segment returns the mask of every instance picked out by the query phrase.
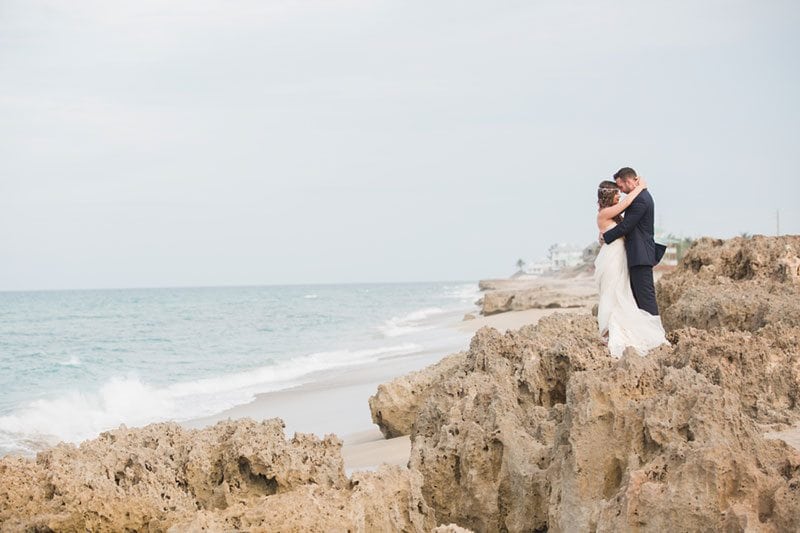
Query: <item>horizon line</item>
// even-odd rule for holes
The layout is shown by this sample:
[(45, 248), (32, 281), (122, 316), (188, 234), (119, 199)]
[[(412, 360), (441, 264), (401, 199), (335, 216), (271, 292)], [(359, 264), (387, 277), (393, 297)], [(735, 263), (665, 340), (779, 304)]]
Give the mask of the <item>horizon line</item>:
[[(195, 289), (255, 288), (278, 287), (321, 287), (359, 285), (400, 285), (446, 283), (478, 283), (480, 279), (472, 280), (458, 279), (446, 280), (404, 281), (376, 281), (354, 282), (315, 282), (285, 283), (243, 284), (199, 285), (175, 285), (153, 286), (109, 287), (49, 288), (0, 289), (0, 293), (51, 292), (105, 291), (140, 290)], [(501, 279), (489, 277), (481, 279)]]

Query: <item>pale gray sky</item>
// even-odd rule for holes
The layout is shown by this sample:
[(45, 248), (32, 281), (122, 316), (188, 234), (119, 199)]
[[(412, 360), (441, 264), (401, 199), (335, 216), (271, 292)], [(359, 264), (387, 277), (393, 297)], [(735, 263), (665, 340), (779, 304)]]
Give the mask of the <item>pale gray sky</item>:
[(678, 234), (728, 237), (742, 232), (774, 234), (777, 208), (784, 233), (800, 233), (800, 35), (800, 5), (795, 1), (564, 1), (158, 0), (0, 0), (0, 289), (114, 287), (468, 279), (510, 274), (518, 257), (537, 258), (555, 240), (585, 244), (594, 240), (595, 186), (621, 166), (631, 165), (649, 179), (661, 226)]

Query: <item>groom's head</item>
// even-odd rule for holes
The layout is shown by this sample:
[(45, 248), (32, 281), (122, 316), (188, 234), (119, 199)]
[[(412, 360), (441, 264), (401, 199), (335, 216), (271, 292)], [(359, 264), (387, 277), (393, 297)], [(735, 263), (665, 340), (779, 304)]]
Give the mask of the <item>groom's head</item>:
[(637, 186), (638, 178), (636, 171), (629, 167), (623, 167), (614, 174), (614, 180), (621, 191), (626, 194), (630, 192)]

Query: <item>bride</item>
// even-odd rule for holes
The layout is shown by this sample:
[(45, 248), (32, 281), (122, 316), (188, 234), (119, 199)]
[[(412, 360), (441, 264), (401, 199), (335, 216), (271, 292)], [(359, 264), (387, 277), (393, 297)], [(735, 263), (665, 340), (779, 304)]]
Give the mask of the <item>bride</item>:
[[(668, 344), (660, 318), (638, 308), (631, 289), (624, 243), (624, 239), (620, 238), (609, 244), (603, 244), (595, 261), (595, 278), (598, 285), (599, 298), (598, 309), (598, 323), (601, 335), (607, 342), (611, 356), (620, 357), (627, 346), (633, 347), (641, 356), (661, 344)], [(604, 232), (621, 222), (623, 212), (647, 185), (642, 177), (638, 186), (621, 201), (619, 188), (613, 181), (602, 181), (598, 188), (598, 207), (597, 223), (599, 231)]]

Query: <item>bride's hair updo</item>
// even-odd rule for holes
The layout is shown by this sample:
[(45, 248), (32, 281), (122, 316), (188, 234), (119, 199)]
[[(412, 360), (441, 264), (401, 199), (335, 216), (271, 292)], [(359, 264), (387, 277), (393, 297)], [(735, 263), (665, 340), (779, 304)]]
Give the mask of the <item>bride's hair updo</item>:
[[(598, 205), (600, 209), (612, 206), (616, 204), (615, 199), (620, 190), (614, 181), (604, 180), (599, 184), (597, 193), (598, 197)], [(621, 223), (622, 218), (619, 214), (614, 219), (617, 223)]]

